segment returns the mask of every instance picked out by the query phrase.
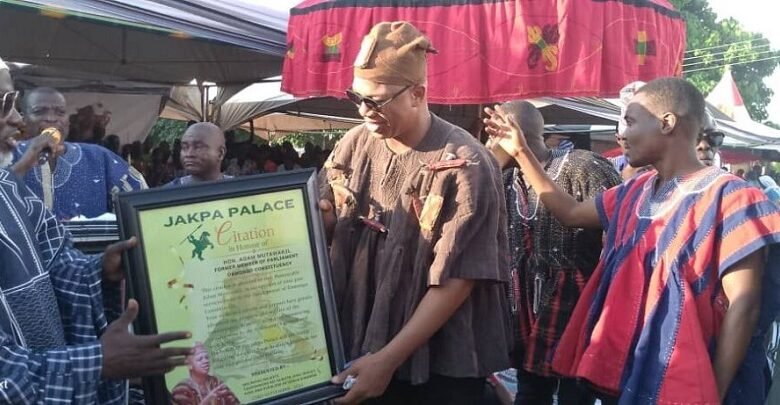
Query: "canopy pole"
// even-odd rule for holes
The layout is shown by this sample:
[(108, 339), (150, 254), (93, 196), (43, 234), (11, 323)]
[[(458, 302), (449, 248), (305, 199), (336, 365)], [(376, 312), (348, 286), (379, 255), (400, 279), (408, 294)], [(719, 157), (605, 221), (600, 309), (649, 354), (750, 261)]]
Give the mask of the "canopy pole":
[(127, 30), (124, 28), (122, 28), (121, 33), (121, 62), (119, 62), (123, 65), (127, 64), (126, 54), (127, 36)]
[(210, 122), (208, 108), (209, 92), (210, 86), (204, 85), (202, 93), (203, 100), (202, 101), (202, 110), (203, 122)]
[(250, 131), (252, 135), (252, 137), (256, 136), (255, 132), (254, 121), (255, 120), (251, 119), (249, 121)]

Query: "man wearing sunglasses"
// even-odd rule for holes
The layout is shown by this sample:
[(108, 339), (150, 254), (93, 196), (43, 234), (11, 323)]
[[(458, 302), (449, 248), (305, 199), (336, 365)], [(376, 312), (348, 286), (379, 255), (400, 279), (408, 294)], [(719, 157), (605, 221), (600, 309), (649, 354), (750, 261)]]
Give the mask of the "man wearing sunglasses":
[(725, 137), (724, 134), (717, 129), (717, 124), (713, 116), (707, 111), (706, 117), (702, 131), (699, 136), (697, 145), (696, 146), (696, 152), (698, 160), (703, 164), (707, 166), (713, 166), (715, 163), (715, 159), (718, 154), (719, 150), (723, 143)]
[(22, 120), (15, 107), (18, 94), (13, 88), (13, 83), (6, 65), (0, 66), (0, 97), (2, 95), (0, 115), (5, 122), (0, 133), (0, 167), (4, 168), (9, 166), (13, 158), (12, 151), (16, 146), (16, 140), (20, 133), (20, 129), (22, 125)]
[[(14, 88), (13, 83), (8, 66), (0, 58), (0, 117), (4, 122), (0, 131), (0, 168), (8, 168), (13, 160), (13, 152), (17, 145), (17, 141), (21, 136), (23, 125), (23, 121), (17, 109), (18, 93)], [(9, 169), (21, 178), (37, 161), (39, 153), (46, 148), (54, 149), (58, 145), (48, 136), (43, 136), (33, 139), (30, 143), (30, 149)]]
[(353, 363), (332, 382), (352, 387), (340, 403), (358, 403), (377, 396), (371, 403), (386, 404), (424, 403), (439, 404), (479, 404), (487, 375), (509, 367), (510, 322), (504, 282), (509, 281), (505, 206), (499, 167), (487, 150), (472, 135), (430, 113), (427, 105), (426, 54), (434, 51), (428, 39), (407, 22), (378, 23), (363, 40), (355, 65), (353, 84), (345, 95), (356, 104), (365, 123), (348, 132), (334, 150), (321, 172), (323, 218), (332, 240), (330, 257), (342, 333), (347, 356)]

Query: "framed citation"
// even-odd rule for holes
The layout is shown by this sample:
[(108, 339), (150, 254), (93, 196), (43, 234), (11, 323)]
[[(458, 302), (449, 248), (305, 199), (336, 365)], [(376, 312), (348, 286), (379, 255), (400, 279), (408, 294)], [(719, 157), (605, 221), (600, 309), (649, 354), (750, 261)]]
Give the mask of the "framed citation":
[(330, 384), (330, 378), (343, 369), (344, 358), (331, 284), (325, 237), (320, 216), (315, 173), (309, 170), (273, 175), (261, 175), (180, 187), (173, 187), (119, 194), (116, 198), (117, 215), (121, 237), (138, 237), (139, 245), (127, 254), (125, 262), (128, 277), (129, 295), (139, 301), (139, 315), (134, 326), (136, 334), (153, 334), (182, 330), (191, 331), (194, 354), (188, 358), (188, 366), (178, 368), (164, 376), (144, 379), (144, 389), (147, 403), (197, 404), (205, 400), (217, 404), (303, 404), (325, 400), (343, 394), (341, 387)]

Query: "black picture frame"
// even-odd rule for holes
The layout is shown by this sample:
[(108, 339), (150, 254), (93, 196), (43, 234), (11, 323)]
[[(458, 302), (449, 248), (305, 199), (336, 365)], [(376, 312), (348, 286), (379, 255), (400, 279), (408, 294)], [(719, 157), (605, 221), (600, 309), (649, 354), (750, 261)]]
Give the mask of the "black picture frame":
[[(317, 289), (327, 347), (331, 375), (336, 375), (344, 369), (345, 359), (331, 280), (326, 237), (318, 204), (319, 196), (316, 173), (312, 168), (277, 174), (264, 174), (212, 182), (207, 182), (178, 187), (168, 187), (117, 194), (114, 198), (120, 237), (126, 239), (135, 236), (138, 240), (138, 246), (125, 253), (123, 262), (127, 278), (128, 298), (135, 298), (139, 303), (139, 314), (133, 326), (136, 335), (159, 334), (156, 318), (155, 305), (150, 284), (148, 263), (144, 249), (144, 236), (141, 229), (140, 214), (146, 210), (187, 205), (292, 190), (302, 190), (306, 210), (310, 246), (317, 283)], [(293, 405), (314, 403), (342, 396), (345, 392), (340, 386), (325, 382), (251, 403), (266, 405)], [(171, 403), (171, 395), (167, 388), (164, 375), (143, 379), (144, 392), (148, 403)]]

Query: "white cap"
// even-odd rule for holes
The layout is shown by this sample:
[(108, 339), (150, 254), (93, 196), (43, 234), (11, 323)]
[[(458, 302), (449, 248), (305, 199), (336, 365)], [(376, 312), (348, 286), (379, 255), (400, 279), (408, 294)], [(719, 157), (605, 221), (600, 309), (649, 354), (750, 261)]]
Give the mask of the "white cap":
[(624, 106), (628, 104), (628, 103), (636, 92), (647, 83), (640, 81), (636, 81), (631, 83), (630, 83), (622, 88), (619, 93), (619, 97)]
[(619, 93), (619, 98), (622, 104), (621, 111), (618, 123), (618, 127), (617, 132), (619, 136), (622, 136), (626, 128), (626, 124), (624, 119), (625, 111), (627, 105), (635, 93), (642, 87), (647, 83), (640, 81), (636, 81), (631, 83), (630, 83), (622, 88)]
[(714, 117), (708, 109), (705, 109), (705, 115), (703, 125), (703, 129), (706, 130), (717, 130), (718, 128), (717, 122)]
[(8, 70), (10, 71), (9, 67), (0, 57), (0, 70)]

